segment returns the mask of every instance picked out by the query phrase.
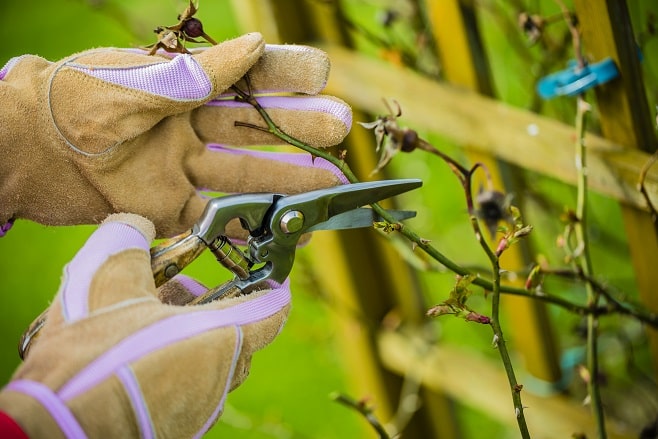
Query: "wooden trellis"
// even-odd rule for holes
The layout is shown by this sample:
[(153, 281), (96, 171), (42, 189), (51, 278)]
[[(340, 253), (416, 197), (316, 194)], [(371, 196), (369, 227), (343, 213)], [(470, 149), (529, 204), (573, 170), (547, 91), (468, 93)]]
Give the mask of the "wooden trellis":
[[(492, 95), (486, 56), (478, 34), (475, 2), (463, 0), (426, 0), (427, 12), (437, 47), (437, 56), (443, 61), (445, 82), (439, 82), (354, 51), (337, 2), (297, 0), (237, 0), (233, 3), (245, 31), (260, 30), (269, 42), (308, 43), (324, 48), (331, 56), (332, 72), (327, 92), (347, 100), (356, 110), (355, 120), (370, 120), (359, 112), (381, 113), (383, 96), (405, 96), (424, 97), (403, 101), (405, 116), (421, 129), (439, 134), (464, 147), (477, 160), (486, 162), (496, 181), (514, 191), (514, 167), (530, 170), (573, 185), (578, 177), (573, 164), (573, 127), (497, 101)], [(505, 424), (515, 425), (505, 376), (499, 364), (490, 364), (457, 347), (436, 345), (421, 353), (415, 346), (413, 333), (381, 332), (381, 321), (393, 309), (420, 334), (426, 307), (419, 295), (408, 294), (409, 286), (415, 284), (413, 272), (402, 265), (394, 250), (370, 231), (354, 231), (316, 236), (314, 246), (322, 251), (322, 269), (317, 273), (328, 291), (350, 311), (338, 322), (345, 335), (345, 353), (358, 377), (354, 392), (371, 395), (377, 402), (377, 414), (384, 420), (394, 415), (405, 378), (410, 375), (420, 380), (422, 404), (405, 431), (404, 438), (459, 437), (459, 427), (453, 415), (454, 400), (476, 408)], [(611, 56), (621, 71), (621, 77), (595, 91), (604, 136), (587, 135), (590, 189), (618, 201), (622, 207), (638, 290), (645, 306), (658, 312), (658, 297), (653, 286), (658, 285), (658, 232), (647, 210), (646, 202), (635, 186), (642, 168), (656, 148), (655, 131), (646, 99), (629, 15), (624, 1), (576, 0), (574, 7), (579, 19), (588, 59), (595, 61)], [(506, 299), (506, 309), (520, 309), (507, 332), (524, 358), (527, 371), (547, 383), (559, 381), (560, 371), (549, 317), (544, 306), (528, 299)], [(585, 432), (593, 438), (594, 427), (587, 409), (560, 394), (544, 397), (524, 393), (524, 401), (531, 409), (527, 419), (534, 437), (568, 437), (575, 432)], [(348, 139), (350, 166), (364, 176), (375, 166), (371, 135), (363, 130), (354, 130)], [(529, 262), (520, 246), (503, 260), (507, 269), (521, 269)], [(658, 194), (658, 169), (649, 170), (645, 182), (649, 194)], [(654, 360), (658, 359), (658, 333), (649, 330)], [(625, 437), (611, 428), (608, 437)]]

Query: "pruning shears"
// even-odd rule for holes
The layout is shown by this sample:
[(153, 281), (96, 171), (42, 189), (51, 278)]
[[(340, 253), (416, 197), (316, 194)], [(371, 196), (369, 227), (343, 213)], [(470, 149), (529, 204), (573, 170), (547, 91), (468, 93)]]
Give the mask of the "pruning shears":
[[(194, 300), (192, 304), (204, 303), (249, 292), (255, 286), (264, 282), (282, 283), (288, 276), (293, 266), (297, 245), (302, 235), (321, 230), (340, 230), (372, 226), (378, 217), (371, 208), (363, 207), (421, 186), (422, 182), (414, 179), (401, 179), (349, 184), (288, 196), (270, 193), (243, 194), (214, 198), (208, 204), (204, 212), (190, 231), (166, 241), (151, 249), (152, 265), (156, 285), (161, 285), (174, 276), (206, 249), (210, 250), (221, 264), (235, 274), (232, 280), (211, 290)], [(226, 225), (237, 217), (243, 229), (248, 232), (247, 247), (245, 253), (234, 245), (226, 235)], [(390, 213), (397, 221), (415, 216), (415, 212), (391, 210)]]
[[(292, 269), (299, 240), (306, 233), (324, 230), (341, 230), (368, 227), (380, 219), (372, 208), (363, 207), (422, 186), (422, 181), (415, 179), (400, 179), (348, 184), (292, 195), (268, 193), (256, 193), (224, 196), (210, 200), (200, 218), (189, 231), (169, 239), (151, 248), (151, 265), (156, 286), (160, 286), (172, 278), (208, 248), (220, 263), (234, 274), (233, 279), (210, 290), (192, 301), (188, 305), (200, 304), (248, 293), (265, 283), (283, 284)], [(35, 341), (47, 318), (47, 309), (25, 331), (19, 343), (19, 355), (24, 359), (30, 347)], [(239, 219), (241, 226), (248, 234), (245, 252), (234, 245), (225, 233), (229, 221)], [(397, 221), (416, 216), (414, 211), (388, 210), (389, 214)]]

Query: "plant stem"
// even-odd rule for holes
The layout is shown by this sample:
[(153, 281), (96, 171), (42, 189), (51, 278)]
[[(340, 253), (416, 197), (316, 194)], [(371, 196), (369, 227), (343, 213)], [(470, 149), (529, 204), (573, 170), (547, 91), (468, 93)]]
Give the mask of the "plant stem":
[[(521, 387), (517, 381), (512, 363), (506, 344), (500, 321), (500, 309), (501, 281), (499, 257), (494, 253), (484, 237), (480, 228), (477, 217), (471, 212), (470, 221), (472, 226), (477, 240), (485, 252), (491, 264), (493, 280), (492, 285), (492, 301), (491, 326), (493, 330), (495, 343), (494, 344), (498, 349), (509, 383), (517, 422), (522, 438), (529, 439), (530, 435), (524, 415), (524, 409), (521, 398)], [(467, 186), (468, 191), (467, 198), (471, 199), (470, 186), (470, 182)]]
[[(521, 387), (517, 382), (511, 359), (507, 348), (499, 317), (500, 305), (500, 275), (494, 277), (492, 296), (492, 307), (491, 324), (497, 344), (497, 348), (504, 366), (510, 387), (518, 425), (522, 438), (530, 438), (530, 435), (524, 414), (524, 408), (521, 397)], [(499, 260), (496, 256), (492, 261), (492, 269), (500, 272)]]
[[(536, 294), (525, 289), (504, 285), (500, 285), (501, 293), (527, 297), (556, 305), (573, 312), (578, 315), (587, 315), (591, 314), (602, 315), (608, 314), (613, 311), (621, 314), (630, 315), (653, 327), (658, 329), (658, 315), (647, 311), (629, 308), (620, 303), (612, 302), (612, 308), (604, 307), (594, 308), (590, 306), (583, 306), (558, 297), (544, 294)], [(266, 123), (268, 127), (262, 127), (237, 121), (235, 126), (243, 126), (271, 133), (286, 142), (313, 155), (327, 160), (339, 169), (351, 183), (357, 183), (358, 179), (345, 162), (322, 150), (313, 147), (283, 132), (271, 119), (267, 113), (253, 97), (235, 87), (234, 88), (240, 98), (254, 107)], [(411, 229), (401, 224), (398, 231), (409, 240), (414, 243), (431, 257), (451, 271), (462, 276), (473, 275), (471, 271), (457, 264), (439, 251)], [(387, 211), (377, 204), (373, 204), (373, 209), (386, 221), (392, 223), (397, 222)], [(492, 290), (493, 286), (490, 280), (478, 277), (472, 283), (488, 290)]]
[[(593, 314), (598, 315), (605, 315), (614, 312), (632, 316), (658, 330), (658, 315), (644, 310), (627, 307), (612, 301), (609, 307), (598, 307), (584, 306), (559, 297), (546, 294), (540, 294), (521, 288), (505, 285), (499, 285), (500, 293), (526, 297), (555, 305), (581, 316)], [(235, 121), (236, 126), (242, 126), (267, 132), (290, 144), (311, 154), (329, 161), (341, 171), (352, 184), (359, 181), (347, 164), (343, 161), (321, 149), (315, 148), (285, 133), (276, 125), (254, 97), (234, 86), (233, 89), (241, 100), (250, 104), (257, 110), (268, 127), (263, 127)], [(404, 224), (400, 224), (398, 232), (439, 263), (456, 274), (463, 276), (473, 275), (473, 272), (457, 264)], [(392, 224), (397, 222), (384, 208), (377, 204), (373, 204), (372, 207), (382, 219)], [(493, 282), (478, 276), (474, 279), (473, 284), (489, 291), (493, 290)], [(461, 171), (461, 166), (451, 166), (452, 172)]]
[[(576, 248), (580, 249), (574, 260), (577, 267), (584, 277), (590, 278), (592, 274), (592, 268), (588, 242), (587, 227), (588, 183), (585, 143), (584, 141), (586, 121), (586, 115), (589, 110), (589, 106), (580, 94), (577, 98), (576, 131), (576, 137), (575, 152), (578, 177), (577, 190), (577, 204), (576, 209), (577, 221), (574, 225), (575, 238), (577, 242)], [(598, 316), (591, 312), (587, 317), (587, 365), (590, 377), (587, 383), (591, 406), (599, 439), (606, 439), (606, 433), (603, 409), (598, 381), (599, 373), (598, 350)], [(592, 284), (588, 282), (585, 285), (587, 293), (587, 305), (591, 308), (597, 308), (600, 296), (599, 292), (594, 289)]]

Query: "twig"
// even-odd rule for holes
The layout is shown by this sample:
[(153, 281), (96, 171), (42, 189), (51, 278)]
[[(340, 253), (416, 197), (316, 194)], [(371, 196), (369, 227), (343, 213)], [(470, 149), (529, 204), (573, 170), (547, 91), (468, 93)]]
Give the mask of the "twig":
[[(574, 259), (574, 263), (587, 279), (591, 277), (592, 269), (588, 243), (587, 226), (588, 182), (585, 143), (586, 114), (591, 109), (580, 94), (577, 98), (576, 133), (575, 155), (578, 176), (576, 216), (577, 220), (573, 226), (575, 237), (579, 251)], [(599, 438), (603, 439), (607, 437), (599, 383), (598, 340), (598, 316), (590, 313), (587, 318), (587, 366), (590, 373), (590, 378), (587, 384), (593, 414)], [(593, 288), (592, 283), (587, 282), (585, 286), (587, 291), (587, 303), (589, 307), (597, 308), (600, 297), (600, 293)]]
[[(521, 395), (522, 385), (518, 384), (500, 323), (500, 274), (494, 277), (494, 287), (492, 291), (492, 307), (491, 324), (494, 334), (495, 345), (498, 350), (505, 369), (510, 387), (518, 425), (522, 438), (530, 438), (530, 436), (524, 414), (524, 407), (522, 403)], [(490, 258), (492, 265), (492, 269), (500, 273), (499, 259), (491, 250), (484, 240), (480, 239), (482, 246), (488, 248), (487, 254)]]
[[(587, 278), (591, 278), (592, 268), (587, 235), (588, 180), (585, 143), (586, 115), (590, 110), (590, 106), (581, 94), (577, 96), (575, 157), (578, 177), (577, 182), (577, 195), (576, 220), (573, 226), (577, 250), (574, 255), (573, 262), (579, 271)], [(599, 439), (605, 439), (607, 435), (599, 382), (598, 339), (598, 316), (594, 314), (587, 314), (587, 366), (590, 378), (587, 384), (591, 407)], [(561, 0), (555, 0), (562, 10), (565, 20), (572, 35), (572, 41), (574, 52), (579, 68), (584, 68), (586, 64), (582, 52), (582, 44), (579, 32), (569, 11)], [(587, 306), (597, 309), (601, 294), (593, 288), (592, 283), (585, 283), (587, 294)]]
[[(542, 268), (541, 273), (560, 277), (580, 280), (590, 284), (592, 288), (606, 300), (606, 305), (600, 305), (611, 312), (615, 312), (621, 315), (631, 316), (639, 321), (647, 324), (655, 328), (656, 314), (638, 307), (625, 303), (617, 298), (600, 282), (591, 276), (587, 276), (577, 267), (574, 269), (550, 269)], [(593, 314), (599, 316), (607, 313), (594, 312)]]
[(367, 405), (364, 400), (355, 400), (345, 395), (336, 393), (331, 396), (333, 400), (353, 409), (362, 415), (379, 435), (380, 439), (390, 439), (390, 436), (378, 419), (374, 416), (372, 408)]

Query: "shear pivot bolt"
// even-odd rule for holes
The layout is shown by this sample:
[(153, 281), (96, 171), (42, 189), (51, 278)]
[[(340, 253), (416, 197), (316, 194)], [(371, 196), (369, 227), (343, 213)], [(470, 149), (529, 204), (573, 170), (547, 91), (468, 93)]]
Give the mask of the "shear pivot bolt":
[(177, 275), (180, 271), (177, 265), (175, 264), (170, 264), (170, 265), (166, 267), (164, 273), (166, 278), (170, 279)]
[(292, 210), (287, 212), (281, 217), (280, 226), (281, 229), (284, 233), (289, 234), (295, 233), (302, 229), (304, 222), (304, 217), (303, 213), (299, 211)]

